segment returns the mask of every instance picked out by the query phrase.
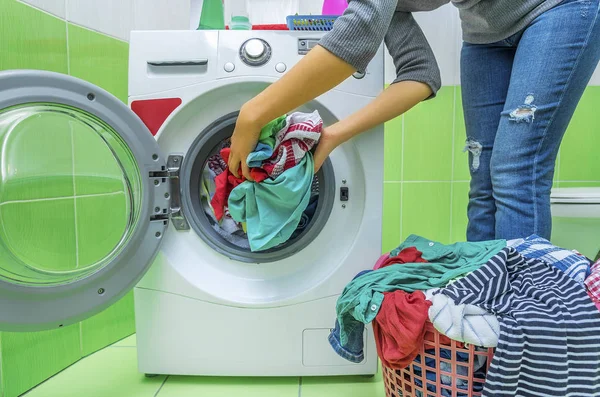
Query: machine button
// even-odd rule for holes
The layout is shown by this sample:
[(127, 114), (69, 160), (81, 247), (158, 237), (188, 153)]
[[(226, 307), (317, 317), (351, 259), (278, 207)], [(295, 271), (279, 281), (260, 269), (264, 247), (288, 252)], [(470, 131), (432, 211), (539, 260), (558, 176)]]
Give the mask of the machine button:
[(282, 73), (286, 71), (287, 67), (285, 63), (278, 63), (275, 67), (276, 71), (280, 73)]
[(356, 79), (361, 79), (365, 77), (366, 73), (358, 71), (354, 73), (353, 76)]
[(434, 244), (435, 243), (431, 242), (429, 244), (430, 247), (434, 246)]
[(271, 48), (267, 42), (263, 40), (254, 38), (248, 40), (244, 43), (240, 49), (239, 54), (242, 61), (246, 64), (250, 66), (261, 66), (265, 64), (270, 60), (271, 56)]
[(376, 311), (377, 309), (377, 305), (373, 304), (371, 307), (371, 311)]
[(229, 62), (227, 63), (225, 63), (224, 68), (225, 71), (229, 73), (233, 72), (235, 69), (235, 65), (233, 63)]
[(245, 55), (249, 58), (254, 59), (258, 59), (264, 55), (266, 51), (266, 46), (261, 40), (257, 39), (251, 39), (245, 44), (244, 49)]
[(347, 187), (341, 187), (340, 190), (340, 201), (345, 202), (349, 201), (349, 188)]

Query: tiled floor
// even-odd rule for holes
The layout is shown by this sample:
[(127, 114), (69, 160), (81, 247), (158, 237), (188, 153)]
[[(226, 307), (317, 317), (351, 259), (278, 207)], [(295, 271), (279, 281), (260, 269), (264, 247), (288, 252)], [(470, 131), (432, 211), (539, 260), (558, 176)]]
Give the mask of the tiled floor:
[(303, 378), (213, 378), (166, 376), (147, 379), (137, 371), (136, 348), (135, 334), (80, 361), (24, 395), (28, 397), (166, 397), (384, 397), (384, 389), (380, 373), (373, 378), (355, 377)]

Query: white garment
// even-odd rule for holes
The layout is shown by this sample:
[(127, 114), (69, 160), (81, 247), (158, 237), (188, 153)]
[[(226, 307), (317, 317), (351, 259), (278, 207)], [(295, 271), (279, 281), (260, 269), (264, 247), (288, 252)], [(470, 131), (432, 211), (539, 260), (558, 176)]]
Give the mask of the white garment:
[(426, 298), (433, 303), (428, 312), (431, 322), (438, 331), (443, 334), (454, 340), (483, 347), (497, 347), (500, 328), (498, 320), (496, 316), (476, 306), (463, 304), (458, 306), (448, 297), (442, 294), (437, 294)]

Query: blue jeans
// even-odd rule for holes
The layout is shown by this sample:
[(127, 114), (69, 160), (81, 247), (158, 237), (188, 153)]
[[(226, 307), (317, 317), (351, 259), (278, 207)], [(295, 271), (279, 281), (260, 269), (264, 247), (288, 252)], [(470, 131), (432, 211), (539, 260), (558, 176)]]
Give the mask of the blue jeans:
[(579, 101), (600, 59), (600, 0), (566, 0), (536, 19), (524, 30), (500, 42), (482, 45), (464, 43), (461, 56), (461, 82), (471, 177), (469, 198), (467, 240), (472, 241), (520, 238), (535, 234), (550, 240), (551, 230), (550, 197), (557, 154), (564, 134)]

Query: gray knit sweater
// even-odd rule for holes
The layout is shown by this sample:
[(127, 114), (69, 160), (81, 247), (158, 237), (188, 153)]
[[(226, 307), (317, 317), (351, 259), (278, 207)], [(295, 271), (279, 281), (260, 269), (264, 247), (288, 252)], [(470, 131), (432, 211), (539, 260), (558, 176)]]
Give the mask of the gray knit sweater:
[[(449, 0), (349, 0), (348, 10), (335, 22), (333, 29), (322, 38), (320, 45), (363, 72), (383, 41), (384, 41), (394, 61), (397, 77), (394, 82), (410, 80), (422, 82), (429, 85), (435, 94), (441, 86), (440, 73), (433, 53), (423, 33), (410, 12), (430, 11), (450, 2)], [(507, 38), (527, 27), (539, 15), (559, 4), (563, 0), (450, 0), (459, 9), (462, 25), (464, 41), (475, 44), (493, 43)]]

